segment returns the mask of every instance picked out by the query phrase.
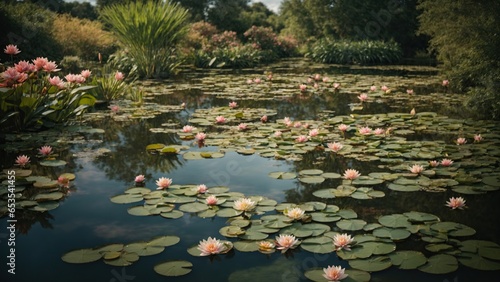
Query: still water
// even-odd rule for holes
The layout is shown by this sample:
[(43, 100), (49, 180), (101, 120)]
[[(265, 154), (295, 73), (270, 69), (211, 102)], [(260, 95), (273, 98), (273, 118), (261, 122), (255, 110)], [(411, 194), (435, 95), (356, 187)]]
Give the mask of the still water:
[[(209, 187), (226, 186), (233, 192), (264, 196), (279, 202), (299, 203), (322, 200), (311, 194), (316, 190), (339, 185), (342, 180), (330, 179), (320, 184), (306, 184), (295, 179), (279, 180), (267, 176), (272, 171), (294, 172), (314, 168), (341, 174), (348, 168), (357, 168), (364, 174), (380, 171), (378, 162), (364, 162), (349, 158), (333, 157), (322, 151), (309, 152), (299, 161), (265, 158), (258, 155), (245, 156), (230, 150), (220, 159), (185, 160), (181, 155), (167, 156), (148, 154), (145, 149), (147, 145), (156, 143), (186, 145), (192, 151), (218, 151), (218, 146), (199, 147), (192, 141), (181, 140), (176, 133), (152, 133), (151, 129), (168, 126), (180, 130), (197, 108), (225, 107), (236, 98), (240, 108), (264, 108), (277, 110), (270, 122), (287, 117), (297, 120), (315, 120), (322, 115), (350, 115), (353, 104), (358, 102), (356, 96), (344, 91), (336, 95), (311, 95), (307, 100), (296, 94), (270, 99), (255, 99), (250, 96), (237, 96), (238, 89), (225, 89), (224, 83), (239, 83), (243, 89), (247, 79), (262, 76), (264, 71), (273, 71), (273, 86), (258, 86), (251, 91), (267, 91), (271, 88), (296, 89), (300, 81), (316, 73), (353, 85), (352, 91), (365, 91), (372, 83), (400, 85), (393, 91), (403, 91), (408, 83), (423, 96), (428, 94), (429, 100), (414, 101), (410, 100), (396, 101), (377, 99), (356, 113), (365, 115), (391, 112), (406, 112), (415, 106), (421, 111), (432, 111), (462, 119), (458, 98), (455, 105), (444, 107), (431, 97), (438, 87), (435, 70), (428, 68), (378, 70), (334, 68), (292, 61), (287, 65), (272, 66), (265, 70), (258, 69), (235, 72), (213, 72), (193, 71), (182, 73), (175, 80), (146, 82), (144, 89), (155, 93), (147, 98), (147, 102), (172, 105), (186, 104), (186, 108), (180, 111), (160, 114), (150, 119), (115, 120), (109, 117), (85, 122), (85, 126), (104, 129), (104, 133), (85, 134), (82, 142), (57, 143), (48, 138), (36, 142), (50, 142), (58, 154), (58, 158), (69, 162), (65, 167), (42, 167), (33, 162), (31, 169), (38, 175), (49, 175), (54, 178), (62, 172), (75, 173), (74, 187), (56, 209), (45, 212), (16, 210), (15, 255), (15, 275), (7, 274), (8, 234), (7, 217), (3, 218), (0, 225), (1, 281), (103, 281), (107, 282), (140, 281), (253, 281), (257, 280), (292, 281), (308, 281), (303, 273), (313, 268), (340, 265), (349, 269), (349, 263), (338, 258), (335, 253), (315, 254), (298, 248), (283, 254), (276, 252), (268, 256), (257, 252), (241, 252), (234, 249), (229, 253), (211, 258), (191, 256), (186, 250), (209, 237), (223, 238), (218, 231), (226, 225), (227, 217), (202, 218), (186, 213), (179, 219), (168, 219), (158, 216), (131, 216), (126, 209), (139, 204), (114, 204), (109, 199), (134, 186), (134, 175), (145, 174), (147, 188), (156, 189), (155, 180), (161, 177), (173, 178), (174, 184), (204, 184)], [(476, 195), (467, 195), (467, 212), (458, 212), (447, 209), (444, 204), (453, 193), (400, 192), (390, 190), (382, 185), (378, 189), (385, 192), (385, 197), (371, 200), (359, 200), (351, 198), (328, 199), (327, 203), (357, 212), (359, 218), (369, 222), (376, 222), (378, 216), (415, 210), (436, 215), (443, 221), (453, 221), (473, 227), (478, 233), (470, 238), (499, 242), (500, 230), (498, 222), (500, 196), (498, 192)], [(91, 248), (116, 243), (124, 244), (148, 240), (165, 235), (174, 235), (181, 238), (180, 243), (169, 247), (159, 254), (141, 257), (138, 261), (127, 267), (110, 266), (100, 261), (83, 264), (70, 264), (61, 260), (62, 255), (76, 249)], [(500, 271), (480, 271), (461, 266), (452, 274), (432, 275), (416, 270), (399, 270), (394, 266), (386, 270), (372, 273), (371, 281), (495, 281)], [(154, 265), (169, 260), (186, 260), (193, 264), (193, 272), (181, 277), (163, 277), (153, 271)], [(9, 150), (2, 151), (1, 168), (10, 168), (18, 153), (32, 155), (42, 143), (33, 143), (30, 150), (25, 145), (19, 153)], [(423, 243), (413, 236), (397, 245), (398, 250), (423, 249)], [(408, 138), (424, 140), (440, 139), (439, 134), (412, 136)], [(108, 149), (108, 153), (96, 157), (92, 154), (99, 149)]]

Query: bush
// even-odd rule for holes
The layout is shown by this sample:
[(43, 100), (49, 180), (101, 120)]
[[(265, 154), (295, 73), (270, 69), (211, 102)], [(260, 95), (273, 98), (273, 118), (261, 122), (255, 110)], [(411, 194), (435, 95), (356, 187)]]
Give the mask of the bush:
[(248, 44), (243, 45), (223, 48), (217, 48), (209, 52), (202, 50), (197, 51), (194, 56), (194, 65), (198, 67), (207, 68), (213, 67), (222, 68), (240, 68), (253, 67), (259, 64), (263, 59), (264, 53), (259, 49), (257, 49)]
[(101, 17), (104, 22), (109, 25), (111, 30), (116, 36), (121, 45), (126, 49), (128, 57), (133, 61), (137, 68), (137, 72), (140, 77), (152, 77), (169, 76), (180, 63), (176, 54), (176, 45), (183, 37), (187, 31), (187, 10), (182, 7), (178, 3), (154, 1), (136, 2), (129, 2), (123, 5), (117, 4), (104, 7), (101, 11)]
[(66, 82), (54, 74), (59, 71), (55, 62), (39, 57), (31, 63), (21, 61), (8, 68), (1, 74), (0, 87), (0, 126), (2, 130), (18, 131), (29, 130), (37, 130), (57, 124), (65, 123), (75, 116), (79, 115), (88, 107), (94, 104), (95, 98), (86, 92), (95, 86), (85, 85), (86, 78), (90, 75), (90, 71), (77, 75), (69, 74), (65, 76)]
[[(23, 3), (0, 5), (0, 26), (2, 27), (0, 33), (0, 46), (5, 46), (9, 44), (17, 45), (22, 51), (16, 58), (20, 60), (27, 60), (38, 57), (49, 57), (57, 61), (63, 59), (62, 46), (53, 38), (53, 25), (55, 14), (35, 4), (23, 2)], [(1, 61), (9, 61), (3, 52), (0, 56)]]
[(254, 44), (263, 50), (272, 52), (272, 57), (278, 58), (289, 57), (297, 54), (297, 48), (298, 44), (296, 40), (291, 37), (279, 37), (275, 34), (271, 28), (265, 27), (261, 27), (253, 26), (243, 34), (250, 43)]
[(53, 35), (57, 43), (61, 45), (64, 55), (77, 56), (84, 60), (91, 60), (96, 61), (100, 52), (103, 56), (108, 56), (116, 50), (116, 43), (112, 36), (109, 32), (103, 30), (102, 24), (99, 22), (75, 18), (68, 15), (59, 15), (55, 17), (53, 24)]
[(311, 52), (306, 55), (314, 61), (322, 63), (337, 64), (358, 64), (362, 65), (383, 64), (392, 64), (400, 61), (402, 54), (401, 48), (394, 42), (372, 41), (350, 41), (344, 40), (340, 41), (336, 41), (332, 39), (323, 39), (313, 43)]

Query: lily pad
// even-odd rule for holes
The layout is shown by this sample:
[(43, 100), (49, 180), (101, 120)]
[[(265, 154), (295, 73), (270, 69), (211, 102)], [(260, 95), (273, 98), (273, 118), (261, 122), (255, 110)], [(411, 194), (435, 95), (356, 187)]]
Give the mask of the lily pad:
[(271, 172), (267, 175), (272, 178), (279, 179), (287, 180), (296, 178), (296, 174), (291, 172)]
[(78, 249), (80, 250), (75, 250), (67, 253), (62, 256), (61, 259), (66, 262), (69, 263), (74, 263), (76, 264), (93, 262), (98, 260), (102, 258), (102, 254), (97, 251), (98, 250), (90, 249)]
[(432, 274), (444, 274), (453, 272), (458, 269), (458, 263), (457, 259), (453, 256), (445, 254), (438, 254), (428, 258), (428, 262), (424, 265), (418, 268), (421, 271)]
[(158, 264), (154, 266), (154, 271), (159, 274), (164, 276), (173, 277), (185, 275), (191, 272), (192, 270), (192, 266), (193, 266), (191, 262), (180, 260), (175, 260), (173, 261), (169, 261)]
[(44, 160), (39, 162), (39, 164), (43, 166), (55, 167), (60, 166), (64, 166), (68, 163), (66, 161), (60, 160)]
[(349, 261), (349, 265), (353, 268), (369, 272), (381, 271), (386, 269), (392, 266), (392, 264), (391, 259), (387, 256), (375, 256), (367, 259), (361, 259), (351, 260)]
[(343, 230), (352, 231), (362, 230), (363, 228), (367, 223), (366, 221), (358, 219), (345, 219), (340, 221), (339, 221), (336, 223), (337, 227)]
[(397, 266), (401, 269), (416, 269), (421, 266), (425, 264), (427, 262), (427, 258), (420, 252), (414, 251), (399, 251), (389, 254), (389, 256), (392, 262), (392, 264)]

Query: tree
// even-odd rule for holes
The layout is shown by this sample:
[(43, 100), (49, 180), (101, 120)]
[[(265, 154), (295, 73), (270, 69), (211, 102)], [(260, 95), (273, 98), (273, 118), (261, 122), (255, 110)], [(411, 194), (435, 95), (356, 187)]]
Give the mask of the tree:
[(188, 10), (190, 14), (191, 22), (206, 21), (209, 6), (210, 0), (176, 0), (178, 1), (175, 1)]
[(248, 6), (249, 0), (212, 0), (207, 14), (208, 18), (208, 22), (212, 23), (220, 30), (227, 30), (234, 31), (240, 35), (244, 33), (250, 26), (246, 25), (241, 15), (243, 11), (247, 10)]
[(500, 61), (498, 57), (498, 46), (500, 46), (500, 2), (496, 0), (475, 1), (471, 0), (422, 0), (418, 7), (423, 12), (419, 18), (421, 24), (419, 32), (431, 36), (430, 45), (431, 49), (437, 53), (437, 57), (442, 64), (442, 71), (450, 81), (450, 86), (457, 90), (470, 92), (471, 96), (468, 104), (486, 117), (500, 119), (500, 102), (498, 98), (500, 79)]

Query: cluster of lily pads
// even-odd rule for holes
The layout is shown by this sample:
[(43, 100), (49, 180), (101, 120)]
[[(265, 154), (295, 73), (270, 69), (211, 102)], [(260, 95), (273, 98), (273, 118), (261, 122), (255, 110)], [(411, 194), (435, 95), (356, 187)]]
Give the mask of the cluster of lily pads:
[[(160, 216), (170, 219), (180, 218), (186, 213), (204, 218), (218, 217), (227, 218), (227, 225), (219, 230), (220, 235), (233, 240), (224, 242), (224, 247), (213, 249), (220, 250), (209, 255), (224, 254), (233, 248), (241, 252), (261, 252), (268, 255), (274, 251), (274, 245), (279, 248), (280, 236), (289, 235), (299, 241), (291, 246), (282, 246), (281, 250), (290, 251), (297, 246), (306, 251), (323, 254), (336, 252), (339, 257), (349, 262), (350, 267), (355, 270), (345, 270), (348, 274), (357, 277), (354, 281), (369, 281), (369, 272), (381, 271), (393, 266), (403, 269), (414, 269), (433, 274), (443, 274), (455, 271), (459, 264), (481, 270), (500, 270), (500, 246), (494, 242), (478, 240), (460, 240), (474, 235), (476, 231), (472, 228), (459, 223), (442, 221), (436, 215), (415, 211), (378, 217), (378, 222), (369, 223), (359, 218), (354, 210), (338, 208), (338, 206), (321, 202), (309, 202), (301, 204), (280, 203), (262, 196), (249, 196), (236, 192), (230, 192), (228, 187), (219, 186), (206, 188), (201, 194), (198, 185), (170, 185), (166, 190), (154, 190), (144, 187), (135, 187), (128, 189), (124, 193), (110, 198), (113, 203), (130, 203), (143, 202), (143, 204), (128, 208), (129, 214), (139, 216)], [(426, 243), (425, 249), (432, 254), (428, 256), (420, 251), (397, 250), (397, 243), (406, 240), (412, 236)], [(350, 248), (335, 248), (335, 238), (341, 232), (349, 232), (354, 235)], [(324, 281), (321, 270), (306, 271), (306, 276), (315, 281)], [(194, 246), (187, 250), (191, 255), (200, 256), (207, 255), (200, 246)], [(245, 198), (248, 204), (243, 209), (238, 202)], [(216, 203), (208, 204), (208, 197), (216, 197)]]

